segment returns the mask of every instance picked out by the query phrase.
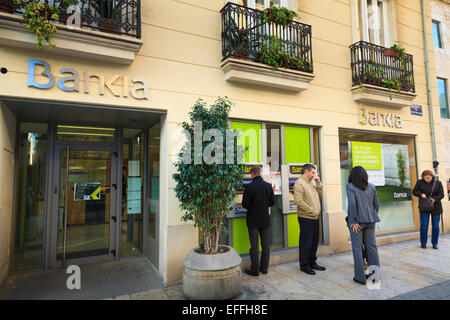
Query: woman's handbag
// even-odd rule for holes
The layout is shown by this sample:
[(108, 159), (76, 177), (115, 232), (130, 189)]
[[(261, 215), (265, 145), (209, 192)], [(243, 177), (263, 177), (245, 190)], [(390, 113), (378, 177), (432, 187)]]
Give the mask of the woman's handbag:
[(423, 212), (431, 212), (434, 208), (434, 204), (432, 200), (431, 199), (436, 183), (436, 181), (434, 181), (432, 189), (429, 197), (425, 198), (419, 198), (419, 210)]

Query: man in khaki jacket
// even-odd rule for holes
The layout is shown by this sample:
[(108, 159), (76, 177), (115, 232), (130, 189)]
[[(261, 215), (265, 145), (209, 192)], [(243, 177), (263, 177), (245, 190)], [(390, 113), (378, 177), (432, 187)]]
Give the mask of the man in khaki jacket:
[[(321, 210), (321, 204), (320, 199), (323, 187), (316, 173), (316, 168), (310, 164), (305, 164), (302, 169), (301, 176), (294, 185), (294, 200), (297, 205), (298, 219), (300, 226), (299, 251), (300, 270), (311, 275), (315, 274), (315, 270), (325, 270), (325, 267), (321, 266), (316, 263), (317, 258), (316, 254), (318, 246), (319, 236), (319, 217)], [(313, 186), (311, 182), (313, 178), (317, 186)]]

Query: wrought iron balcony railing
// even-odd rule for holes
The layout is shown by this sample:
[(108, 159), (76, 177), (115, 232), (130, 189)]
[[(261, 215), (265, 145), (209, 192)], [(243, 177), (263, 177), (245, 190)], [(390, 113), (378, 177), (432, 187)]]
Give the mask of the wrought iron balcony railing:
[(368, 84), (408, 92), (415, 92), (413, 65), (413, 56), (407, 53), (405, 58), (388, 55), (388, 49), (368, 42), (360, 41), (350, 46), (351, 52), (351, 59), (352, 79), (353, 85)]
[(311, 26), (299, 22), (293, 21), (285, 26), (272, 23), (267, 23), (264, 19), (263, 11), (253, 9), (228, 2), (221, 11), (222, 19), (222, 50), (223, 60), (230, 58), (244, 59), (267, 64), (277, 67), (277, 66), (313, 73), (313, 65), (311, 41)]
[[(101, 31), (114, 34), (131, 36), (137, 38), (141, 38), (141, 0), (79, 0), (77, 5), (80, 10), (81, 28)], [(42, 2), (59, 8), (59, 21), (54, 22), (65, 24), (71, 14), (67, 14), (67, 5), (61, 0), (31, 0), (22, 2), (17, 4), (12, 0), (0, 0), (0, 11), (4, 12), (17, 14), (21, 15), (28, 4), (32, 2)]]

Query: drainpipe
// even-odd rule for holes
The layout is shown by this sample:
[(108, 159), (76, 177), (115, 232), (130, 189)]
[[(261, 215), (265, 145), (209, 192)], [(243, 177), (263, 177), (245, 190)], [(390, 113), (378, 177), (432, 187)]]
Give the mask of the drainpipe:
[(439, 163), (437, 160), (436, 146), (436, 142), (434, 124), (434, 118), (432, 105), (432, 101), (430, 79), (430, 73), (429, 60), (428, 45), (427, 28), (426, 13), (426, 9), (425, 0), (421, 0), (422, 14), (423, 37), (424, 41), (425, 68), (426, 80), (427, 95), (427, 99), (429, 115), (429, 121), (432, 144), (433, 166), (436, 176), (438, 176), (438, 167)]

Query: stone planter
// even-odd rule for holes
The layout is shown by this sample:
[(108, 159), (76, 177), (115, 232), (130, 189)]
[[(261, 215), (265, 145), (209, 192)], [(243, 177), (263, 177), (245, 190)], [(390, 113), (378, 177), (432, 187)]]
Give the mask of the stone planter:
[(185, 295), (191, 299), (212, 300), (220, 300), (233, 298), (239, 294), (242, 288), (240, 276), (241, 270), (240, 271), (241, 258), (234, 248), (227, 246), (220, 246), (230, 249), (226, 252), (217, 254), (203, 254), (197, 253), (195, 248), (189, 252), (184, 261), (185, 270), (183, 276), (183, 291)]

